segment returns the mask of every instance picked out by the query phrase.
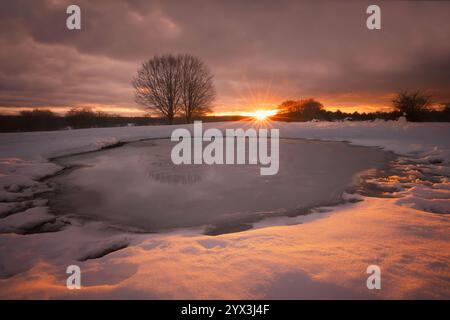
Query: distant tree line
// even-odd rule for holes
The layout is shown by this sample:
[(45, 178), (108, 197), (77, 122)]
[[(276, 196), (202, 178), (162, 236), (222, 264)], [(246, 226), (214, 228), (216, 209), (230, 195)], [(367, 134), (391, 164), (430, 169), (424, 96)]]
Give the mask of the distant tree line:
[(352, 112), (354, 113), (343, 112), (339, 110), (335, 111), (327, 111), (321, 103), (314, 99), (292, 100), (287, 100), (280, 104), (278, 114), (272, 117), (273, 120), (286, 121), (339, 121), (343, 120), (360, 121), (365, 121), (378, 119), (389, 120), (395, 120), (404, 115), (408, 121), (415, 122), (446, 122), (450, 121), (450, 103), (441, 103), (441, 108), (437, 109), (433, 107), (434, 103), (431, 96), (421, 91), (404, 91), (398, 93), (392, 102), (393, 110), (388, 112)]
[[(379, 119), (388, 120), (395, 120), (404, 115), (408, 121), (450, 122), (450, 103), (441, 103), (441, 108), (437, 109), (432, 107), (434, 104), (430, 96), (420, 91), (406, 91), (398, 93), (391, 103), (395, 110), (388, 112), (357, 112), (327, 111), (321, 103), (314, 99), (294, 100), (287, 100), (280, 105), (278, 114), (271, 117), (272, 120), (285, 121), (339, 121), (343, 120), (364, 121)], [(0, 132), (33, 131), (90, 128), (103, 127), (158, 125), (167, 123), (167, 119), (163, 117), (142, 116), (138, 117), (125, 117), (98, 111), (85, 107), (79, 107), (70, 109), (63, 117), (47, 109), (35, 109), (28, 111), (23, 111), (18, 115), (0, 115)], [(205, 122), (251, 120), (247, 117), (241, 116), (216, 116), (196, 115), (195, 118)], [(184, 123), (187, 119), (180, 117), (175, 117), (171, 123)]]
[[(0, 115), (0, 132), (44, 131), (57, 130), (90, 128), (132, 126), (159, 125), (166, 124), (166, 119), (159, 117), (142, 116), (128, 117), (96, 111), (91, 108), (83, 107), (73, 108), (64, 115), (59, 115), (47, 109), (35, 109), (28, 111), (23, 111), (18, 115)], [(220, 121), (234, 121), (243, 120), (244, 116), (198, 116), (198, 119), (205, 122)], [(180, 118), (175, 118), (173, 123), (184, 123), (184, 119)]]
[(30, 111), (23, 111), (18, 115), (0, 115), (0, 132), (27, 131), (36, 131), (53, 130), (107, 127), (135, 125), (163, 124), (163, 119), (147, 117), (122, 117), (117, 115), (94, 111), (94, 109), (84, 107), (82, 108), (73, 108), (63, 116), (57, 114), (47, 109), (34, 109)]

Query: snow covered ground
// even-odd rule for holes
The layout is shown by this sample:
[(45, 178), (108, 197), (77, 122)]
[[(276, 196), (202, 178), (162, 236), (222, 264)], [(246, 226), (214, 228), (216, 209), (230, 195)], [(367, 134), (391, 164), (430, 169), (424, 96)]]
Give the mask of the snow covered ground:
[[(448, 216), (450, 212), (450, 124), (393, 122), (376, 121), (372, 122), (353, 122), (269, 123), (271, 127), (279, 128), (281, 137), (344, 141), (358, 145), (379, 147), (399, 154), (385, 175), (364, 180), (355, 194), (345, 194), (347, 198), (364, 200), (331, 208), (319, 208), (312, 218), (279, 218), (256, 223), (259, 228), (212, 237), (203, 235), (196, 229), (179, 229), (168, 233), (142, 234), (107, 227), (96, 221), (82, 221), (72, 216), (54, 216), (47, 207), (46, 193), (51, 188), (42, 178), (57, 172), (62, 168), (48, 160), (53, 157), (98, 149), (119, 143), (149, 138), (169, 137), (175, 126), (109, 128), (46, 132), (0, 134), (0, 298), (305, 298), (450, 298), (450, 226)], [(80, 265), (82, 272), (82, 290), (67, 290), (65, 268), (71, 264)], [(373, 291), (366, 288), (366, 267), (373, 264), (379, 265), (382, 273), (382, 289)], [(255, 123), (204, 123), (204, 128), (213, 127), (226, 128), (251, 126)]]

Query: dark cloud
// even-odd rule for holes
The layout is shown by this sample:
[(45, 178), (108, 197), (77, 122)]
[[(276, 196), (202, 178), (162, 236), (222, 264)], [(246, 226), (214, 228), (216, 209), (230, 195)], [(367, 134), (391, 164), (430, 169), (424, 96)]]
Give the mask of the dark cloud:
[(156, 1), (139, 0), (119, 1), (77, 1), (82, 11), (82, 31), (68, 31), (65, 26), (65, 9), (72, 1), (15, 1), (3, 0), (0, 7), (0, 107), (42, 106), (62, 106), (84, 104), (126, 107), (135, 107), (130, 81), (141, 61), (156, 54), (186, 52), (197, 55), (208, 63), (215, 75), (218, 94), (217, 111), (241, 110), (259, 103), (277, 103), (284, 99), (311, 96), (318, 97), (330, 105), (367, 106), (386, 105), (394, 92), (403, 89), (427, 89), (439, 100), (450, 101), (450, 2), (441, 1), (423, 2), (416, 1), (378, 2), (382, 10), (382, 31), (369, 31), (365, 25), (365, 11), (370, 2), (358, 1), (258, 1), (212, 0)]

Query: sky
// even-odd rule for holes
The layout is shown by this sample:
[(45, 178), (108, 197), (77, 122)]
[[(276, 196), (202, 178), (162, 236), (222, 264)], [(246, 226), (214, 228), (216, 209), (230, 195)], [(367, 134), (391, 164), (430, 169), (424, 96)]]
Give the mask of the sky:
[[(26, 108), (45, 107), (63, 113), (72, 107), (89, 106), (105, 111), (129, 115), (145, 113), (144, 109), (134, 102), (134, 94), (131, 81), (141, 63), (157, 54), (174, 53), (188, 53), (198, 56), (207, 64), (213, 74), (217, 93), (213, 110), (218, 114), (239, 113), (263, 109), (272, 109), (287, 99), (316, 98), (331, 110), (360, 111), (389, 110), (392, 99), (397, 91), (422, 89), (431, 94), (436, 102), (450, 102), (450, 1), (375, 1), (381, 7), (381, 30), (369, 30), (366, 26), (366, 8), (374, 1), (303, 1), (185, 0), (171, 1), (127, 0), (118, 1), (1, 0), (0, 5), (0, 113), (13, 113)], [(68, 30), (66, 26), (66, 6), (77, 3), (81, 9), (81, 30)]]

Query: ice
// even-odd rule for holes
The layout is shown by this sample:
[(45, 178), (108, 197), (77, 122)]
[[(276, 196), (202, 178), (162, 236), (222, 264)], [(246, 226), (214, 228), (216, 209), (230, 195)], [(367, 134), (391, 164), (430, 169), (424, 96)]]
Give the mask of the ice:
[(50, 180), (56, 184), (57, 191), (51, 198), (50, 204), (54, 211), (101, 219), (138, 228), (145, 231), (156, 231), (170, 228), (209, 225), (207, 233), (212, 234), (248, 229), (247, 224), (268, 217), (284, 215), (293, 216), (303, 214), (313, 207), (336, 204), (343, 201), (342, 194), (354, 181), (355, 175), (367, 169), (385, 167), (393, 155), (375, 149), (352, 146), (339, 142), (327, 142), (281, 139), (280, 144), (280, 172), (273, 176), (261, 176), (257, 165), (174, 165), (170, 159), (171, 149), (175, 143), (168, 140), (154, 140), (134, 143), (115, 149), (60, 159), (58, 163), (65, 166), (75, 166), (79, 168)]

